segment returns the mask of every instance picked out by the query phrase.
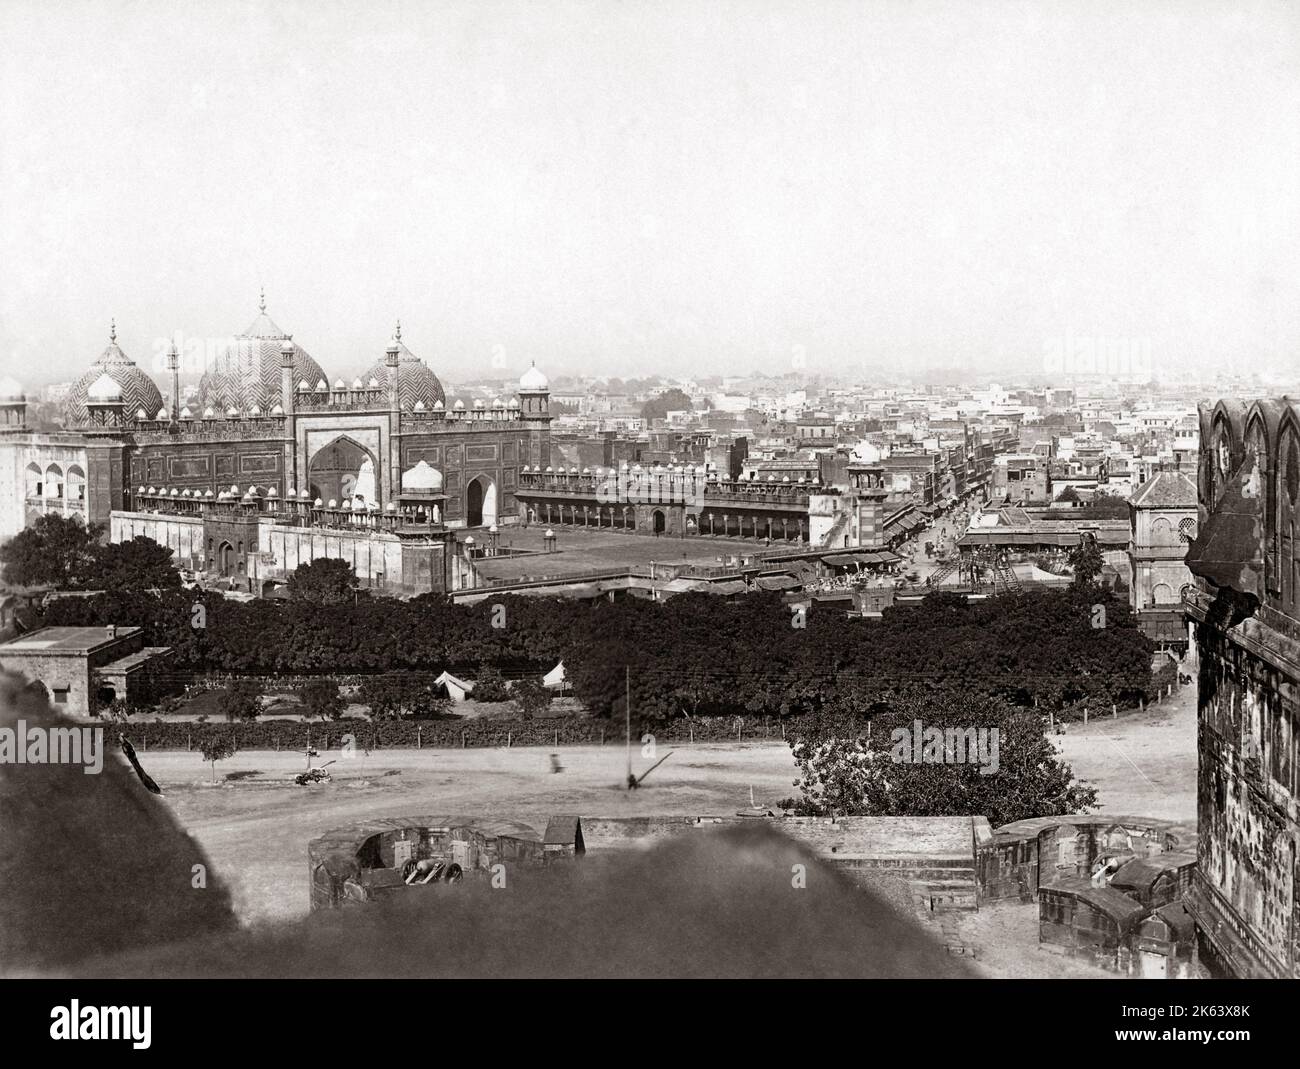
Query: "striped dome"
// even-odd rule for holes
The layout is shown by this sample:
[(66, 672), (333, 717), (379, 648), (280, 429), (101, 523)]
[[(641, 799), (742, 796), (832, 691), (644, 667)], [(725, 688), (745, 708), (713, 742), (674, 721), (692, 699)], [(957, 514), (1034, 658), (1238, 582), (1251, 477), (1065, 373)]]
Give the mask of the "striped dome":
[(64, 426), (72, 427), (87, 424), (90, 420), (87, 403), (91, 387), (107, 375), (120, 389), (125, 413), (135, 413), (142, 409), (147, 413), (154, 413), (163, 407), (162, 395), (153, 379), (126, 356), (117, 343), (115, 325), (111, 329), (109, 345), (94, 363), (71, 387), (62, 407)]
[(249, 327), (218, 355), (212, 366), (206, 370), (200, 381), (198, 407), (224, 411), (233, 408), (245, 412), (256, 406), (264, 410), (269, 409), (280, 401), (280, 352), (282, 343), (290, 340), (294, 350), (292, 381), (314, 383), (326, 378), (318, 364), (267, 316), (263, 297), (258, 316)]
[[(405, 411), (414, 410), (416, 403), (422, 403), (425, 410), (431, 410), (438, 403), (445, 403), (445, 393), (439, 380), (429, 367), (411, 352), (401, 340), (401, 331), (399, 322), (393, 341), (398, 349), (398, 387), (400, 408)], [(363, 373), (361, 379), (368, 380), (372, 377), (386, 386), (388, 370), (385, 360), (381, 360)]]

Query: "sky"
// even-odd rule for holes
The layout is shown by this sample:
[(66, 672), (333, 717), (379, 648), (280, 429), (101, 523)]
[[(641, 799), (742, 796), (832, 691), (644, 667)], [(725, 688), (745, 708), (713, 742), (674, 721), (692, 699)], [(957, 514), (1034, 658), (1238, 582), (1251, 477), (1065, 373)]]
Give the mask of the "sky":
[(106, 347), (112, 318), (126, 354), (155, 372), (172, 336), (196, 361), (253, 321), (264, 286), (268, 313), (332, 375), (350, 375), (380, 359), (400, 317), (404, 343), (446, 378), (517, 375), (534, 362), (551, 375), (807, 373), (863, 378), (931, 367), (968, 369), (973, 378), (1056, 369), (1093, 350), (1142, 352), (1155, 373), (1295, 366), (1300, 355), (1300, 11), (1296, 4), (1184, 0), (1129, 2), (706, 2), (498, 3), (0, 0), (0, 371), (30, 385), (75, 377)]

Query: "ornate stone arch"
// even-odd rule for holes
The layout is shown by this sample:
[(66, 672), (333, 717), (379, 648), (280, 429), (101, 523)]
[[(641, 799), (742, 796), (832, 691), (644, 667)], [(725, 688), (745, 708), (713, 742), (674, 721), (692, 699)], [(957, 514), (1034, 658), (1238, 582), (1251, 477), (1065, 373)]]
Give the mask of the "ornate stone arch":
[(1295, 607), (1300, 573), (1300, 560), (1297, 555), (1300, 545), (1296, 544), (1297, 523), (1300, 519), (1300, 424), (1290, 412), (1282, 422), (1278, 435), (1273, 496), (1276, 503), (1273, 523), (1278, 557), (1275, 567), (1283, 603), (1288, 609)]

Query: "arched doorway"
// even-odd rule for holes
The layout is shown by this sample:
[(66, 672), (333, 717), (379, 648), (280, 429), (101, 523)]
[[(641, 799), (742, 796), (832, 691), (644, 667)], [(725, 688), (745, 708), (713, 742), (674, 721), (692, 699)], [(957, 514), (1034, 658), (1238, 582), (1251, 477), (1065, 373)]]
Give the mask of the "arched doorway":
[(231, 542), (223, 541), (218, 548), (217, 555), (218, 571), (220, 576), (227, 577), (232, 574), (235, 552)]
[(652, 526), (654, 534), (658, 535), (663, 533), (666, 528), (666, 518), (663, 510), (655, 509), (652, 515)]
[(494, 524), (497, 520), (497, 498), (495, 483), (485, 476), (478, 476), (466, 486), (466, 526), (474, 527)]
[(342, 435), (321, 448), (310, 459), (308, 467), (309, 493), (325, 502), (333, 500), (341, 504), (346, 500), (355, 506), (359, 496), (366, 505), (378, 504), (376, 492), (376, 463), (368, 450), (346, 435)]

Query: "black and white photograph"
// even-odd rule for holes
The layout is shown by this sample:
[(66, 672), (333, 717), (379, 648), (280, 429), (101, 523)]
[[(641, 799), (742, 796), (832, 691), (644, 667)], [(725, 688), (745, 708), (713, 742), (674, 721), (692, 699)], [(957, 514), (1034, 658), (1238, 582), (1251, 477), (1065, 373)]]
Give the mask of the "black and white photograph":
[(1276, 0), (0, 0), (0, 980), (12, 1025), (57, 1051), (261, 1052), (270, 1057), (465, 1057), (501, 1032), (500, 1011), (567, 1046), (573, 1017), (703, 1017), (758, 1038), (757, 1004), (800, 999), (752, 981), (829, 980), (936, 1051), (958, 1041), (921, 992), (970, 1008), (962, 1046), (1075, 1042), (1095, 1056), (1131, 1045), (1247, 1046), (1287, 1025), (1276, 981), (1300, 976), (1300, 4)]

